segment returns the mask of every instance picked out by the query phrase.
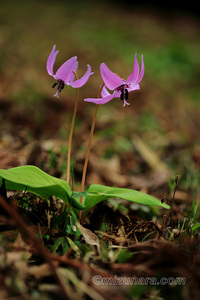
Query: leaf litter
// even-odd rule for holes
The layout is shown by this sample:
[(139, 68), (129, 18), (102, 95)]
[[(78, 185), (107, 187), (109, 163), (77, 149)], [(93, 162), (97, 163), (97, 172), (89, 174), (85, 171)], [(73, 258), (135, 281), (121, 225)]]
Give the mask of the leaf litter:
[[(135, 208), (125, 201), (118, 199), (114, 207), (111, 200), (104, 204), (100, 204), (92, 210), (82, 230), (83, 237), (72, 239), (73, 247), (65, 247), (63, 238), (55, 253), (53, 268), (46, 257), (37, 252), (37, 246), (32, 248), (26, 234), (22, 230), (18, 231), (18, 224), (13, 224), (12, 218), (3, 218), (4, 214), (1, 214), (1, 258), (5, 257), (5, 253), (10, 253), (1, 263), (1, 295), (6, 299), (13, 295), (19, 296), (25, 299), (32, 297), (43, 297), (47, 299), (51, 297), (77, 299), (85, 299), (89, 296), (93, 299), (106, 299), (111, 298), (127, 299), (138, 293), (146, 297), (164, 297), (166, 292), (175, 293), (182, 299), (195, 298), (199, 291), (198, 284), (200, 276), (198, 265), (200, 264), (198, 227), (191, 236), (192, 221), (189, 215), (187, 202), (190, 197), (189, 192), (178, 189), (175, 196), (174, 211), (173, 217), (177, 230), (170, 228), (170, 216), (163, 211), (163, 215), (157, 215), (158, 211), (149, 210), (145, 212), (141, 206)], [(168, 172), (163, 177), (159, 175), (160, 170), (154, 170), (152, 160), (152, 151), (148, 153), (148, 160), (145, 153), (149, 148), (137, 149), (138, 161), (145, 162), (146, 173), (128, 176), (122, 173), (121, 158), (117, 156), (113, 158), (107, 168), (112, 171), (104, 173), (106, 164), (98, 163), (98, 157), (96, 153), (94, 142), (88, 174), (88, 185), (90, 181), (102, 184), (113, 184), (117, 178), (112, 175), (119, 176), (117, 180), (124, 186), (132, 186), (142, 191), (150, 192), (159, 198), (164, 197), (171, 198), (173, 193), (166, 182), (165, 176)], [(28, 228), (39, 236), (39, 242), (50, 248), (58, 239), (63, 237), (63, 233), (58, 229), (48, 229), (47, 211), (52, 215), (56, 215), (59, 208), (59, 202), (52, 202), (49, 208), (46, 202), (38, 197), (34, 197), (28, 193), (14, 194), (9, 195), (12, 203), (18, 202), (18, 209), (22, 218), (26, 221)], [(138, 285), (115, 285), (99, 285), (93, 284), (95, 274), (111, 280), (117, 276), (125, 278), (134, 277), (141, 278), (182, 277), (186, 278), (186, 284), (181, 287), (177, 286), (171, 287), (142, 285), (143, 289), (139, 293), (136, 289)], [(23, 153), (24, 160), (28, 161), (30, 156), (33, 162), (40, 166), (42, 160), (48, 170), (57, 175), (61, 174), (58, 163), (62, 161), (61, 152), (55, 148), (56, 161), (54, 167), (50, 169), (51, 153), (41, 140), (39, 144), (39, 156), (32, 156), (35, 148), (22, 151), (23, 147), (28, 148), (21, 137), (15, 147), (17, 159)], [(78, 164), (81, 160), (81, 151), (76, 154), (78, 159), (75, 168), (75, 176), (79, 176)], [(15, 166), (15, 157), (10, 165), (2, 161), (4, 167)], [(54, 148), (57, 142), (60, 146), (62, 140), (55, 142), (51, 138), (50, 143)], [(10, 138), (5, 140), (4, 148), (8, 147)], [(98, 171), (94, 173), (95, 167), (95, 160)], [(94, 176), (98, 176), (98, 180), (94, 180)], [(23, 242), (19, 242), (19, 236)], [(192, 204), (191, 198), (190, 209)], [(89, 291), (85, 287), (89, 287)]]

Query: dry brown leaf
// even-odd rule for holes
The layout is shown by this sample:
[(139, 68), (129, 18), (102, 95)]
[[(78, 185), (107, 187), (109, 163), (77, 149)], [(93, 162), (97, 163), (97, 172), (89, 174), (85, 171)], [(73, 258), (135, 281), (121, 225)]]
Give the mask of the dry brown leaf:
[(86, 243), (90, 245), (94, 245), (98, 247), (100, 246), (99, 239), (91, 230), (84, 228), (81, 224), (77, 222), (77, 226), (80, 231), (81, 232)]
[(102, 160), (104, 159), (99, 160), (96, 155), (95, 155), (91, 153), (90, 156), (90, 164), (92, 168), (94, 173), (97, 174), (98, 174), (99, 177), (104, 179), (104, 181), (107, 181), (118, 186), (118, 187), (122, 187), (126, 185), (128, 180), (127, 176), (121, 174), (121, 171), (120, 160), (118, 156), (114, 156), (108, 160)]
[(20, 249), (21, 248), (25, 249), (26, 250), (30, 250), (30, 246), (25, 243), (21, 235), (21, 233), (18, 233), (17, 237), (14, 242), (13, 245), (15, 247)]
[(52, 273), (52, 269), (50, 268), (49, 264), (45, 263), (39, 266), (35, 265), (36, 266), (29, 266), (28, 270), (28, 274), (33, 276), (37, 279), (41, 278), (42, 277), (50, 276), (54, 273)]
[(154, 170), (158, 172), (162, 172), (166, 174), (170, 173), (169, 172), (169, 170), (167, 167), (161, 160), (159, 156), (146, 144), (137, 136), (135, 136), (133, 140), (133, 143), (135, 147), (140, 154), (149, 166)]

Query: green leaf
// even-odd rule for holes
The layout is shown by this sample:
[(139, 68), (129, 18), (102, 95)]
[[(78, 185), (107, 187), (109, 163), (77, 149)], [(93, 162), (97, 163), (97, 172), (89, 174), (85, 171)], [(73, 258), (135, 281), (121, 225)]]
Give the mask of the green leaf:
[(78, 247), (71, 238), (67, 237), (67, 240), (70, 246), (75, 252), (79, 257), (81, 254), (81, 252), (79, 248)]
[(126, 262), (134, 255), (133, 253), (128, 251), (128, 250), (124, 248), (120, 250), (118, 257), (118, 263), (122, 264)]
[(65, 181), (61, 179), (51, 176), (35, 166), (28, 165), (26, 166), (22, 166), (6, 170), (0, 169), (0, 187), (4, 181), (1, 179), (5, 179), (6, 190), (10, 190), (27, 191), (36, 194), (43, 198), (48, 199), (53, 195), (61, 199), (70, 205), (79, 210), (84, 208), (84, 206), (78, 202), (75, 198), (72, 198), (72, 193), (70, 189), (69, 184)]
[(196, 223), (192, 228), (192, 233), (194, 233), (194, 231), (198, 229), (200, 227), (200, 223)]
[[(66, 253), (69, 248), (69, 246), (68, 239), (65, 237), (61, 237), (57, 239), (53, 245), (49, 245), (50, 250), (55, 253), (57, 252), (58, 254), (63, 255)], [(59, 250), (58, 252), (59, 248), (61, 248), (60, 251)]]
[(87, 214), (91, 209), (93, 207), (97, 204), (101, 202), (110, 198), (120, 198), (137, 203), (145, 205), (158, 206), (168, 209), (171, 208), (166, 203), (162, 203), (157, 199), (152, 196), (149, 195), (135, 190), (123, 188), (111, 187), (104, 186), (102, 185), (94, 184), (95, 185), (91, 185), (87, 192), (94, 195), (91, 196), (87, 196), (85, 200), (85, 206), (86, 206), (83, 212), (83, 216)]

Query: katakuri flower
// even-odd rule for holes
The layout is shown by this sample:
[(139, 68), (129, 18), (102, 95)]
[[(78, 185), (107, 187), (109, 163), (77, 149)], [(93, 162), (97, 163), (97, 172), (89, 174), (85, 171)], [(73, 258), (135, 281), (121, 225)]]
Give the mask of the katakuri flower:
[(53, 88), (57, 85), (58, 85), (56, 94), (54, 96), (58, 98), (59, 91), (60, 93), (64, 87), (65, 84), (74, 88), (79, 88), (83, 86), (88, 80), (90, 76), (92, 74), (90, 65), (87, 65), (88, 68), (85, 74), (79, 79), (74, 81), (75, 77), (75, 72), (77, 72), (78, 65), (77, 56), (75, 56), (64, 62), (54, 75), (53, 70), (53, 69), (56, 57), (59, 51), (56, 51), (56, 45), (54, 45), (52, 50), (47, 60), (46, 67), (48, 74), (53, 77), (56, 81), (57, 82), (53, 84)]
[[(102, 88), (101, 97), (103, 98), (87, 98), (83, 101), (90, 102), (97, 104), (104, 104), (110, 101), (114, 98), (119, 98), (124, 102), (123, 106), (131, 104), (127, 102), (129, 93), (132, 91), (141, 89), (140, 88), (139, 83), (142, 79), (144, 74), (144, 69), (143, 54), (141, 57), (141, 70), (139, 73), (139, 65), (137, 59), (137, 54), (135, 54), (134, 65), (132, 73), (129, 76), (127, 80), (125, 80), (118, 75), (114, 73), (107, 67), (105, 63), (100, 64), (100, 70), (103, 82), (104, 82), (104, 87)], [(113, 90), (113, 93), (111, 94), (108, 92), (107, 87), (109, 90)]]

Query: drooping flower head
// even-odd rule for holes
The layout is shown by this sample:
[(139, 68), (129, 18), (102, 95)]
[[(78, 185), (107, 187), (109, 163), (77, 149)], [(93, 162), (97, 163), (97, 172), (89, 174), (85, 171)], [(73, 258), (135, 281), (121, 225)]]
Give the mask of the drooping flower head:
[(56, 51), (56, 45), (54, 45), (52, 50), (47, 60), (46, 66), (48, 74), (53, 77), (56, 81), (57, 82), (53, 84), (53, 88), (57, 85), (58, 85), (56, 94), (53, 96), (58, 97), (59, 92), (63, 89), (65, 84), (74, 88), (79, 88), (83, 86), (88, 80), (91, 74), (92, 74), (90, 65), (87, 65), (88, 68), (85, 74), (79, 79), (74, 81), (75, 77), (75, 73), (73, 72), (77, 72), (78, 64), (77, 57), (75, 56), (71, 58), (61, 65), (61, 67), (57, 70), (55, 74), (53, 73), (53, 69), (56, 57), (59, 51)]
[[(104, 104), (110, 101), (114, 98), (119, 98), (124, 102), (123, 106), (128, 105), (130, 104), (127, 102), (129, 93), (132, 91), (141, 89), (140, 88), (139, 83), (143, 77), (144, 73), (144, 69), (143, 54), (141, 57), (141, 70), (139, 73), (139, 65), (137, 59), (137, 54), (135, 54), (134, 64), (132, 73), (131, 73), (127, 79), (128, 80), (125, 80), (114, 73), (107, 67), (105, 63), (100, 64), (100, 70), (103, 82), (104, 82), (104, 86), (102, 90), (101, 95), (102, 98), (88, 98), (84, 99), (85, 101), (90, 102), (97, 104)], [(108, 92), (107, 87), (109, 90), (113, 90), (113, 93), (111, 94)]]

